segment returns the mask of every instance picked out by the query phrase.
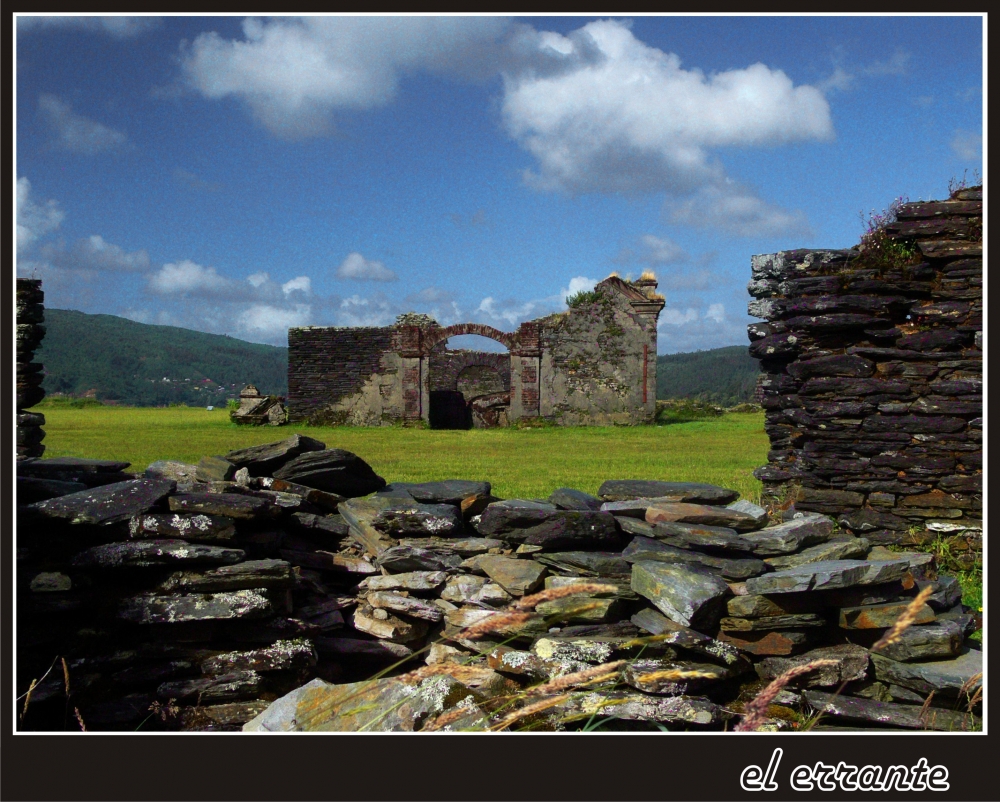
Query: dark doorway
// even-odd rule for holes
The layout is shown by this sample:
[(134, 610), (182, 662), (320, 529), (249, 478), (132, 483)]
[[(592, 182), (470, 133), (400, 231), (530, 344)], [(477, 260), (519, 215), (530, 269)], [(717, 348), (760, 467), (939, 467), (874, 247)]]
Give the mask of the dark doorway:
[(433, 429), (471, 429), (473, 425), (471, 409), (462, 392), (449, 390), (430, 391), (429, 425)]

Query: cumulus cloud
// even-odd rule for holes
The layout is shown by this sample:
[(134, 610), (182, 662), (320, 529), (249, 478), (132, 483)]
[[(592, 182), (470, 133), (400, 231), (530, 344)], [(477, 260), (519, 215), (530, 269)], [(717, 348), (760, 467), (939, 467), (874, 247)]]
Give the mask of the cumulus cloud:
[(382, 262), (367, 259), (357, 252), (351, 252), (337, 268), (336, 276), (341, 279), (364, 281), (388, 282), (397, 280), (396, 273), (385, 267)]
[(285, 296), (288, 296), (295, 292), (299, 292), (308, 295), (311, 293), (311, 279), (307, 276), (299, 276), (288, 281), (281, 285), (281, 289)]
[(263, 338), (267, 340), (279, 340), (286, 336), (289, 328), (309, 325), (311, 318), (311, 307), (306, 304), (299, 304), (292, 308), (280, 307), (264, 304), (252, 304), (237, 317), (237, 327), (240, 332), (256, 338)]
[(149, 288), (154, 293), (167, 296), (192, 294), (209, 295), (227, 295), (233, 292), (235, 283), (217, 273), (214, 267), (200, 265), (190, 260), (183, 260), (176, 263), (165, 264), (149, 278)]
[(626, 25), (611, 20), (590, 23), (566, 37), (549, 34), (549, 46), (577, 63), (573, 67), (549, 76), (530, 72), (504, 75), (503, 119), (509, 133), (537, 159), (539, 169), (524, 175), (534, 187), (572, 193), (662, 191), (685, 193), (722, 179), (721, 167), (709, 160), (709, 149), (730, 146), (760, 146), (833, 137), (829, 106), (821, 91), (811, 86), (795, 86), (783, 72), (757, 64), (708, 76), (696, 69), (683, 70), (678, 56), (648, 46), (636, 39)]
[(951, 149), (961, 160), (970, 161), (981, 159), (983, 140), (982, 135), (978, 132), (958, 129), (955, 133), (950, 142)]
[(277, 136), (293, 138), (323, 134), (331, 128), (331, 112), (338, 109), (366, 109), (385, 105), (396, 96), (401, 71), (411, 69), (466, 71), (482, 68), (484, 50), (488, 52), (511, 24), (501, 17), (390, 17), (324, 16), (299, 18), (245, 19), (242, 40), (226, 40), (215, 32), (202, 34), (181, 49), (181, 62), (187, 82), (207, 98), (236, 97), (248, 105), (255, 118)]
[(87, 154), (93, 154), (118, 148), (126, 143), (127, 139), (125, 134), (74, 112), (68, 104), (51, 94), (42, 94), (39, 99), (39, 109), (42, 117), (55, 136), (54, 145), (60, 149)]
[(510, 299), (499, 301), (488, 295), (481, 301), (474, 314), (476, 321), (486, 323), (502, 330), (515, 328), (523, 322), (540, 316), (545, 311), (553, 311), (552, 299), (546, 299), (539, 301), (520, 302)]
[(357, 294), (343, 299), (337, 312), (338, 325), (355, 327), (384, 326), (391, 324), (401, 311), (385, 297), (379, 296), (365, 299)]
[(757, 197), (750, 191), (734, 183), (728, 182), (722, 184), (705, 186), (688, 199), (669, 207), (669, 213), (673, 222), (694, 227), (710, 229), (735, 236), (748, 237), (809, 236), (810, 230), (808, 222), (801, 212), (784, 210)]
[[(578, 276), (570, 279), (568, 287), (561, 289), (558, 297), (560, 302), (564, 304), (568, 298), (578, 293), (593, 290), (598, 282), (598, 280), (583, 276)], [(491, 301), (493, 299), (486, 299)]]
[(695, 305), (684, 308), (667, 307), (661, 313), (658, 323), (658, 353), (671, 353), (710, 349), (735, 344), (746, 345), (746, 320), (733, 320), (728, 317), (723, 303), (712, 303), (703, 311)]
[(17, 34), (60, 29), (75, 29), (106, 34), (117, 39), (128, 39), (155, 29), (163, 23), (159, 17), (137, 16), (17, 16)]
[(48, 246), (42, 249), (42, 255), (55, 266), (66, 270), (82, 270), (100, 272), (111, 272), (142, 273), (150, 270), (150, 260), (147, 252), (143, 250), (128, 252), (119, 246), (106, 241), (99, 235), (93, 235), (78, 241), (72, 248), (66, 249), (60, 246)]
[(246, 278), (253, 288), (258, 288), (270, 280), (268, 273), (263, 271), (252, 274)]
[(17, 180), (16, 189), (16, 242), (18, 254), (25, 252), (41, 237), (59, 228), (65, 216), (57, 201), (49, 200), (38, 202), (32, 198), (31, 185), (27, 177), (22, 177)]

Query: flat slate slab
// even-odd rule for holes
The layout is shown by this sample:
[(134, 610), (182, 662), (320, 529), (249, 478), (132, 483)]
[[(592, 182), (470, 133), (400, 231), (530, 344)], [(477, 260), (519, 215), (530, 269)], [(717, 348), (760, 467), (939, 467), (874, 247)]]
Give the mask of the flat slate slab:
[(751, 544), (755, 554), (762, 557), (791, 554), (809, 546), (829, 540), (835, 531), (834, 522), (826, 516), (816, 513), (806, 513), (802, 517), (780, 524), (744, 534), (744, 538)]
[[(900, 662), (873, 652), (872, 659), (877, 679), (917, 691), (925, 695), (934, 690), (939, 694), (951, 697), (958, 697), (961, 688), (966, 687), (970, 696), (982, 683), (983, 662), (981, 650), (966, 649), (963, 653), (952, 659), (922, 662)], [(978, 674), (978, 679), (972, 679)]]
[(171, 496), (168, 501), (169, 509), (175, 512), (202, 513), (212, 515), (219, 515), (237, 519), (252, 520), (279, 516), (282, 510), (268, 499), (235, 493), (188, 493)]
[(620, 552), (586, 551), (567, 551), (559, 552), (540, 553), (532, 559), (545, 565), (583, 577), (630, 576), (631, 572), (631, 564), (623, 558)]
[(828, 622), (824, 616), (814, 613), (776, 615), (757, 618), (724, 617), (720, 619), (719, 626), (721, 630), (733, 632), (768, 631), (787, 629), (799, 629), (813, 627), (824, 627)]
[(278, 469), (299, 455), (308, 451), (317, 451), (326, 449), (326, 445), (315, 439), (298, 434), (283, 440), (228, 452), (223, 457), (238, 468), (247, 468), (250, 476), (270, 476)]
[(385, 480), (376, 474), (369, 464), (351, 452), (339, 449), (327, 449), (303, 452), (273, 472), (274, 477), (350, 498), (368, 495), (384, 488), (386, 484)]
[(234, 519), (224, 516), (214, 516), (202, 514), (149, 513), (133, 516), (129, 521), (129, 536), (136, 539), (157, 538), (176, 538), (195, 541), (232, 542), (236, 535)]
[(23, 471), (26, 475), (43, 476), (47, 474), (77, 471), (91, 473), (115, 473), (123, 471), (132, 464), (126, 461), (106, 460), (71, 457), (58, 457), (24, 461), (23, 465), (19, 464), (18, 469), (19, 474)]
[(635, 562), (632, 571), (632, 590), (648, 599), (667, 617), (684, 626), (698, 628), (714, 626), (724, 606), (724, 599), (730, 592), (728, 585), (718, 577), (703, 571), (693, 570), (687, 566), (650, 561)]
[(75, 567), (116, 568), (141, 568), (190, 564), (236, 564), (245, 558), (245, 552), (241, 550), (187, 542), (175, 539), (159, 540), (144, 540), (108, 543), (85, 550), (74, 557), (72, 563)]
[(819, 561), (844, 559), (865, 559), (871, 545), (866, 538), (834, 538), (824, 543), (809, 547), (795, 554), (764, 558), (765, 562), (776, 570), (780, 570)]
[(884, 657), (902, 662), (910, 662), (920, 660), (942, 660), (959, 656), (965, 639), (962, 626), (956, 621), (940, 618), (932, 624), (911, 626), (902, 632), (897, 641), (881, 649), (879, 653)]
[(762, 560), (750, 558), (729, 558), (716, 556), (701, 552), (675, 548), (659, 540), (637, 536), (629, 544), (621, 554), (622, 559), (632, 563), (651, 560), (661, 562), (686, 565), (700, 568), (728, 579), (741, 580), (764, 573), (768, 568)]
[(456, 506), (460, 505), (462, 501), (471, 496), (489, 496), (491, 492), (491, 483), (483, 481), (451, 479), (441, 481), (418, 483), (396, 482), (385, 486), (379, 493), (383, 494), (397, 494), (401, 491), (406, 493), (416, 501), (428, 504), (450, 504)]
[(730, 528), (740, 532), (746, 532), (760, 528), (761, 525), (754, 516), (722, 507), (680, 502), (678, 503), (658, 503), (647, 508), (645, 517), (646, 523), (677, 522)]
[(818, 648), (793, 657), (768, 657), (755, 664), (755, 670), (760, 678), (770, 680), (776, 678), (788, 670), (816, 660), (832, 659), (839, 661), (834, 665), (824, 666), (813, 670), (794, 681), (797, 687), (822, 687), (835, 686), (845, 682), (864, 679), (867, 672), (870, 657), (866, 648), (853, 644), (837, 644), (839, 645)]
[(726, 611), (729, 616), (740, 618), (748, 618), (769, 617), (793, 614), (812, 613), (820, 612), (826, 605), (815, 594), (806, 593), (802, 594), (780, 594), (772, 596), (767, 596), (754, 594), (738, 595), (728, 599), (726, 605)]
[(403, 590), (419, 592), (436, 590), (442, 586), (448, 578), (448, 574), (443, 571), (416, 571), (386, 576), (376, 576), (368, 577), (359, 584), (359, 588), (374, 591)]
[(133, 623), (142, 624), (177, 623), (183, 622), (265, 618), (276, 612), (265, 593), (256, 589), (245, 589), (228, 592), (206, 594), (142, 595), (121, 600), (117, 618)]
[(746, 589), (749, 594), (764, 594), (814, 591), (888, 582), (898, 579), (908, 572), (907, 560), (876, 562), (861, 560), (833, 560), (811, 563), (746, 579)]
[[(651, 532), (645, 536), (652, 537), (666, 544), (674, 547), (738, 557), (750, 557), (753, 551), (753, 544), (744, 537), (731, 528), (672, 522), (660, 522), (655, 524), (646, 524), (652, 527)], [(643, 532), (632, 532), (636, 534), (646, 534)]]
[(982, 721), (974, 714), (931, 707), (924, 709), (918, 705), (876, 701), (868, 699), (807, 690), (802, 693), (805, 701), (815, 710), (831, 717), (849, 722), (875, 723), (898, 728), (952, 732), (981, 731)]
[(46, 517), (65, 520), (75, 524), (111, 525), (155, 509), (176, 489), (176, 482), (164, 479), (136, 479), (123, 482), (104, 485), (35, 503), (28, 506), (29, 510)]
[(649, 480), (608, 480), (602, 484), (597, 493), (604, 501), (616, 501), (641, 498), (658, 498), (666, 500), (699, 504), (726, 505), (739, 499), (739, 492), (708, 484), (700, 483), (668, 482)]
[(593, 511), (600, 510), (602, 502), (600, 498), (581, 491), (570, 488), (558, 488), (549, 496), (548, 501), (560, 509), (568, 510)]
[(607, 548), (621, 545), (622, 538), (614, 517), (607, 513), (588, 511), (509, 508), (491, 504), (482, 514), (477, 530), (480, 534), (499, 538), (512, 542), (540, 546), (547, 550), (571, 550), (576, 547)]
[[(869, 605), (841, 608), (839, 612), (838, 625), (844, 629), (888, 629), (902, 616), (909, 606), (909, 601), (899, 601), (873, 605)], [(934, 611), (925, 603), (918, 611), (913, 624), (925, 624), (935, 620)]]
[(377, 561), (379, 566), (391, 574), (418, 571), (445, 571), (456, 568), (462, 563), (462, 557), (455, 552), (429, 549), (400, 544), (384, 550), (379, 554)]
[(811, 632), (798, 630), (782, 630), (767, 632), (743, 632), (721, 631), (716, 636), (718, 640), (739, 650), (755, 656), (784, 656), (803, 649), (812, 641)]
[(689, 725), (717, 725), (733, 716), (709, 700), (697, 697), (677, 696), (660, 697), (625, 691), (594, 691), (572, 697), (561, 705), (554, 708), (552, 715), (564, 720), (600, 718), (604, 716), (622, 720), (650, 721), (684, 728)]
[(731, 645), (679, 624), (653, 608), (646, 608), (634, 614), (629, 620), (639, 628), (656, 636), (667, 636), (657, 643), (664, 645), (670, 645), (689, 650), (713, 659), (727, 665), (734, 665), (745, 661), (738, 649)]
[(495, 555), (484, 555), (479, 558), (479, 566), (491, 579), (509, 593), (515, 596), (521, 596), (533, 592), (541, 585), (547, 570), (544, 566), (528, 559), (516, 559)]
[(295, 585), (296, 579), (291, 565), (283, 560), (271, 559), (244, 561), (199, 572), (181, 571), (173, 573), (154, 588), (159, 593), (209, 593), (249, 589), (291, 588)]

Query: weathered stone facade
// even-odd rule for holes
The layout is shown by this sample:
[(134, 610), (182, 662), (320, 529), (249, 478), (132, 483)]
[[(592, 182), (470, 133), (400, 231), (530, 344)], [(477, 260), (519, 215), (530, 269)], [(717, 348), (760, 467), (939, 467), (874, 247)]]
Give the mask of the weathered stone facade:
[[(486, 325), (471, 323), (442, 327), (427, 316), (405, 315), (393, 326), (378, 328), (305, 327), (289, 330), (289, 420), (356, 425), (385, 425), (423, 421), (433, 425), (463, 427), (497, 425), (538, 418), (565, 425), (637, 424), (650, 422), (655, 414), (656, 322), (664, 303), (651, 276), (630, 282), (613, 275), (596, 286), (592, 299), (561, 313), (522, 324), (515, 332), (503, 332)], [(449, 337), (474, 333), (498, 341), (508, 349), (508, 354), (445, 350)]]
[(762, 363), (761, 393), (771, 445), (768, 465), (756, 470), (768, 496), (794, 501), (798, 509), (838, 514), (840, 525), (876, 542), (898, 543), (956, 533), (975, 548), (982, 535), (982, 190), (958, 190), (948, 201), (903, 204), (885, 232), (905, 264), (874, 265), (857, 250), (797, 250), (753, 257), (750, 313), (768, 322), (749, 325), (750, 353)]

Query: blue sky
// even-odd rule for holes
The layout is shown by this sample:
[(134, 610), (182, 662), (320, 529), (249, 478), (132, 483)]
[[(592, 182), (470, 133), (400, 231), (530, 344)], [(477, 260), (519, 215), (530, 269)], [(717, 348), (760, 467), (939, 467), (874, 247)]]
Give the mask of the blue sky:
[(610, 275), (654, 271), (667, 301), (658, 326), (660, 354), (745, 343), (750, 255), (800, 247), (850, 247), (863, 232), (859, 212), (885, 208), (898, 195), (914, 200), (946, 197), (950, 179), (983, 173), (983, 22), (981, 16), (799, 17), (359, 17), (253, 18), (215, 17), (18, 17), (16, 39), (17, 274), (42, 278), (47, 305), (284, 344), (289, 325), (387, 325), (407, 310), (432, 314), (443, 324), (478, 321), (503, 329), (564, 308), (566, 296)]

